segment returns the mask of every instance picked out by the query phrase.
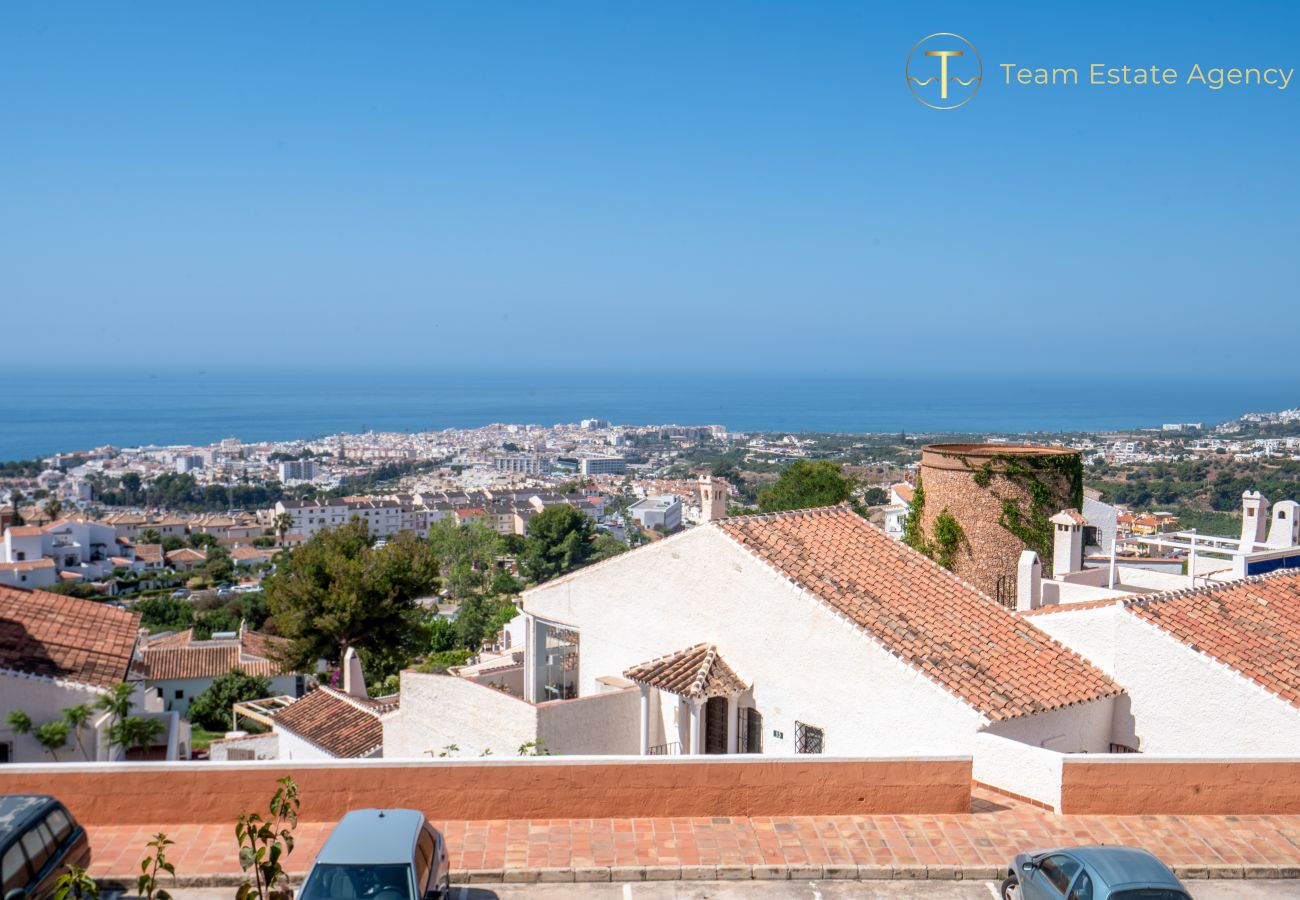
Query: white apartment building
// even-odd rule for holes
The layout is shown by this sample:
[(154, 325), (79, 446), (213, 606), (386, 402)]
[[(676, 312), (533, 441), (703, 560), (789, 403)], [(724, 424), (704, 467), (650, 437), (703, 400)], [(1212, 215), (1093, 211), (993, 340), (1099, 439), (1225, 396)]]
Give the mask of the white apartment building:
[(17, 526), (6, 529), (0, 548), (0, 583), (16, 587), (39, 588), (54, 584), (62, 576), (98, 580), (108, 575), (113, 569), (123, 565), (122, 554), (126, 552), (117, 542), (117, 536), (113, 527), (96, 522), (69, 520), (60, 520), (44, 526)]
[(292, 460), (279, 463), (278, 470), (280, 481), (284, 483), (312, 481), (319, 475), (320, 469), (316, 461), (309, 459), (302, 460)]
[(650, 529), (659, 528), (670, 533), (682, 526), (682, 504), (680, 498), (674, 495), (659, 495), (647, 497), (630, 506), (628, 511), (632, 518), (645, 528)]

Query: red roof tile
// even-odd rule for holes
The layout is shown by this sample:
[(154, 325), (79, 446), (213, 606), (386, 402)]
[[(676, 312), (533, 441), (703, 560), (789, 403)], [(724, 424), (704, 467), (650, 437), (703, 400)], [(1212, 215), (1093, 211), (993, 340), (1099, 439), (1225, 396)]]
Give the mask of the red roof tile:
[(635, 682), (655, 687), (680, 696), (693, 697), (715, 697), (744, 691), (749, 688), (720, 657), (714, 645), (702, 643), (630, 668), (623, 673), (625, 677)]
[(786, 577), (873, 636), (887, 650), (993, 720), (1024, 716), (1124, 693), (1121, 687), (1085, 660), (920, 553), (890, 537), (845, 506), (721, 520), (717, 527)]
[(1208, 587), (1132, 598), (1124, 603), (1128, 612), (1152, 624), (1194, 649), (1241, 673), (1294, 706), (1300, 707), (1300, 572), (1286, 571)]
[(383, 730), (379, 715), (397, 708), (396, 697), (371, 699), (357, 698), (328, 687), (320, 687), (272, 715), (275, 729), (289, 732), (310, 742), (333, 756), (341, 758), (359, 758), (371, 754), (383, 745)]
[(282, 666), (274, 658), (274, 648), (281, 639), (253, 632), (245, 632), (240, 639), (225, 639), (202, 641), (192, 639), (192, 629), (151, 641), (142, 654), (150, 680), (164, 680), (218, 677), (237, 668), (251, 676), (270, 677), (283, 674)]
[(108, 687), (126, 680), (136, 645), (140, 618), (138, 614), (102, 603), (38, 591), (0, 587), (0, 668), (40, 676), (62, 679), (100, 687)]

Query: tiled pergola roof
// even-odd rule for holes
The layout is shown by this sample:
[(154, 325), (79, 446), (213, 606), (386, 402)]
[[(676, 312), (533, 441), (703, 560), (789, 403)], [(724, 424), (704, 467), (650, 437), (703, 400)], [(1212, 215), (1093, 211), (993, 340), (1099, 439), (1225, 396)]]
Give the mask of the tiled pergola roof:
[(657, 688), (680, 696), (698, 698), (723, 696), (744, 691), (749, 688), (721, 658), (715, 645), (702, 643), (689, 648), (631, 667), (624, 672), (624, 676), (633, 682)]

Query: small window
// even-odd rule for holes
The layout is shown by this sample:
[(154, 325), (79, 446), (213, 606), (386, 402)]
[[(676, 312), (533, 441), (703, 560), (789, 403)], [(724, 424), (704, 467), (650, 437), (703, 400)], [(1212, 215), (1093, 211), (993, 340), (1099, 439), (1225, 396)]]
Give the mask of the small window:
[(73, 832), (73, 825), (70, 817), (62, 808), (56, 808), (49, 813), (45, 820), (46, 825), (50, 828), (56, 844), (61, 846)]
[(824, 749), (824, 729), (796, 721), (795, 739), (796, 747), (796, 753), (805, 754), (822, 754)]
[(4, 894), (25, 888), (28, 882), (29, 878), (26, 862), (21, 846), (15, 842), (5, 853), (0, 863), (0, 880)]
[(43, 869), (54, 854), (55, 846), (52, 835), (42, 822), (34, 826), (22, 835), (21, 842), (28, 859), (33, 875), (38, 877)]
[(749, 707), (740, 707), (738, 713), (737, 752), (742, 753), (762, 753), (763, 725), (762, 714), (756, 709)]
[(184, 699), (184, 693), (182, 689), (177, 689), (174, 693), (174, 699), (179, 700)]
[(1041, 875), (1063, 895), (1069, 886), (1075, 875), (1079, 872), (1080, 866), (1074, 859), (1063, 855), (1048, 856), (1040, 862), (1039, 866)]
[(12, 743), (6, 742), (0, 742), (0, 764), (9, 763), (13, 761), (14, 757)]
[(428, 828), (421, 828), (416, 847), (416, 881), (418, 893), (422, 896), (428, 891), (428, 882), (432, 866), (435, 849), (434, 839)]

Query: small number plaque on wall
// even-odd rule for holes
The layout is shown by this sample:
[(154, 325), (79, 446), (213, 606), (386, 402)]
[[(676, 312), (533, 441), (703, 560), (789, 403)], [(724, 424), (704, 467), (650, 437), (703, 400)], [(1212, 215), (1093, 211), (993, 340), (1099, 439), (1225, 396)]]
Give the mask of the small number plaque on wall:
[(784, 737), (783, 732), (775, 730), (773, 730), (772, 734), (775, 739), (783, 739)]

